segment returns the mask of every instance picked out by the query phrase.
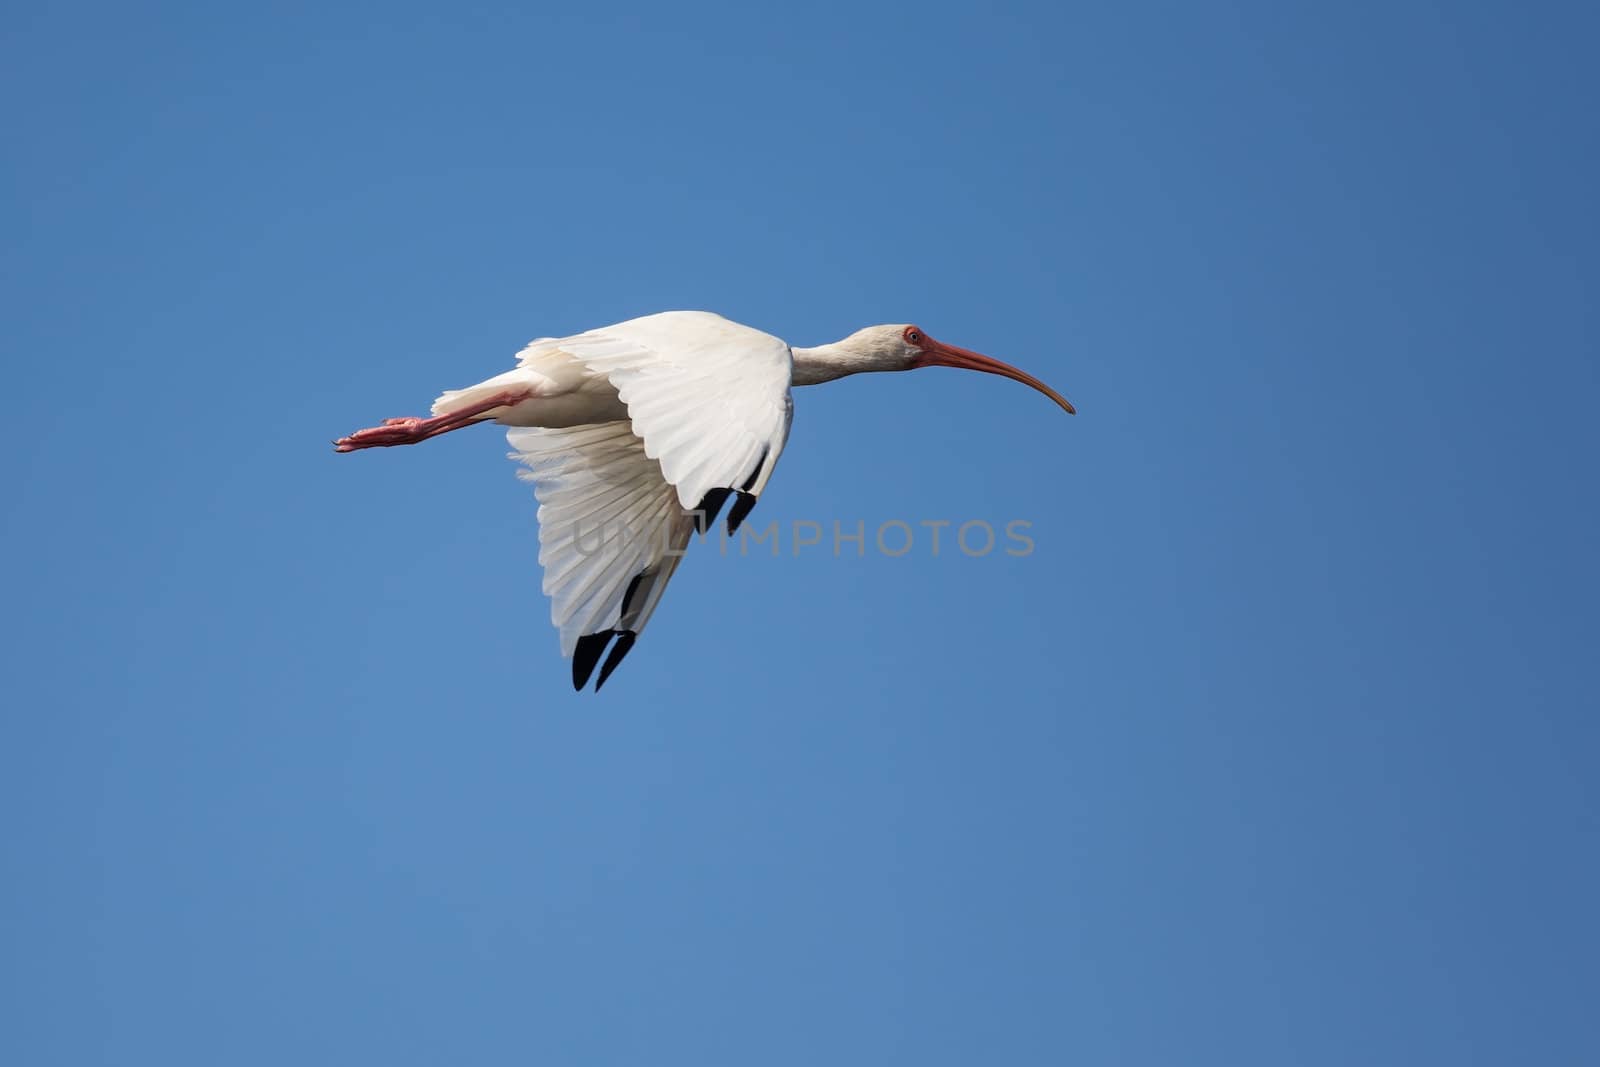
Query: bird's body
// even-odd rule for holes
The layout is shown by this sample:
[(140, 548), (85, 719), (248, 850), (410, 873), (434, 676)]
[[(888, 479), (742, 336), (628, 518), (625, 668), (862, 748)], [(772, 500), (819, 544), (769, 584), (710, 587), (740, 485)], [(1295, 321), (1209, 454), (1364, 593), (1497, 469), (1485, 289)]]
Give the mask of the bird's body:
[(564, 655), (572, 656), (574, 684), (581, 689), (609, 645), (596, 688), (614, 671), (653, 612), (695, 531), (706, 529), (730, 498), (729, 531), (734, 532), (764, 490), (787, 439), (792, 412), (791, 385), (811, 385), (866, 371), (902, 370), (931, 365), (961, 366), (1015, 378), (1043, 391), (1071, 413), (1073, 407), (1039, 381), (998, 361), (933, 341), (914, 326), (873, 326), (832, 345), (794, 349), (776, 337), (707, 312), (679, 311), (646, 316), (572, 336), (534, 340), (520, 352), (518, 367), (467, 388), (445, 392), (434, 402), (430, 419), (395, 419), (336, 441), (337, 451), (415, 443), (483, 420), (507, 424), (509, 440), (539, 500), (540, 558)]
[(669, 353), (683, 366), (694, 366), (723, 352), (747, 354), (750, 360), (787, 361), (789, 349), (782, 340), (707, 312), (669, 312), (627, 321), (571, 338), (541, 338), (529, 343), (518, 355), (519, 367), (467, 389), (446, 392), (433, 404), (432, 415), (443, 415), (506, 389), (527, 389), (528, 398), (493, 415), (496, 422), (511, 426), (562, 428), (628, 419), (628, 413), (609, 375), (563, 347), (567, 343), (628, 345), (655, 353)]

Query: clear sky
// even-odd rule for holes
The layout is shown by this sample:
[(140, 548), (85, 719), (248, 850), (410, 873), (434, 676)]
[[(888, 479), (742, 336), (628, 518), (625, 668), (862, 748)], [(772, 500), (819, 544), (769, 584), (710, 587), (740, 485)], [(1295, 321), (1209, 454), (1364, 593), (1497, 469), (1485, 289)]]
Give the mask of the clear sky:
[[(8, 1064), (863, 1064), (1380, 1065), (1600, 1063), (1596, 692), (1597, 582), (1597, 18), (1588, 5), (1273, 3), (1224, 4), (214, 5), (62, 3), (12, 10), (0, 56), (5, 132), (4, 696), (0, 757), (0, 1060)], [(824, 547), (751, 558), (695, 553), (629, 660), (600, 694), (573, 694), (540, 590), (533, 502), (491, 428), (408, 448), (336, 457), (329, 440), (506, 368), (523, 342), (669, 308), (708, 308), (805, 345), (891, 321), (1018, 363), (1075, 400), (1076, 420), (1016, 383), (939, 369), (800, 390), (790, 446), (752, 522), (824, 523)], [(1030, 522), (1031, 555), (832, 554), (830, 523)]]

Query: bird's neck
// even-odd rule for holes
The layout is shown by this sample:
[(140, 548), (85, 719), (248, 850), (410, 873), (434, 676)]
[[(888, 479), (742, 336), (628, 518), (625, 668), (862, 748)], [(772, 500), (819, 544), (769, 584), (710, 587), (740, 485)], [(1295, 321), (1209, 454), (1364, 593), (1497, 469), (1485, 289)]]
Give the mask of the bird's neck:
[(841, 341), (810, 348), (792, 347), (793, 370), (790, 384), (797, 386), (820, 384), (853, 374), (891, 369), (879, 355), (866, 348), (851, 343), (851, 338)]

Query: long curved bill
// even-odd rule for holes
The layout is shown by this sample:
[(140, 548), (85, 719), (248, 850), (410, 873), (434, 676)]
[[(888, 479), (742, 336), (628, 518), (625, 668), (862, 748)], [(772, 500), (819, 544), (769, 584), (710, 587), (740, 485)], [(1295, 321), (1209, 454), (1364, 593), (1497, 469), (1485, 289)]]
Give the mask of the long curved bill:
[(1076, 414), (1074, 406), (1058, 393), (1033, 376), (1013, 366), (976, 352), (950, 345), (927, 338), (919, 366), (941, 366), (965, 369), (998, 375), (1027, 385), (1050, 398), (1069, 414)]

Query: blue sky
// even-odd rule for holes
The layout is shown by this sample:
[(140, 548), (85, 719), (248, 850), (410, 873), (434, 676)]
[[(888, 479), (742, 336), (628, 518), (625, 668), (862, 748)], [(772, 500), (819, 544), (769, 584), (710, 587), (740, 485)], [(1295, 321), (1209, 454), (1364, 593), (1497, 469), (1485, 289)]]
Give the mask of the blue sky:
[[(1600, 1060), (1596, 837), (1596, 164), (1594, 15), (1576, 4), (884, 5), (827, 6), (56, 5), (13, 13), (0, 67), (7, 113), (3, 339), (11, 397), (4, 465), (4, 734), (0, 741), (0, 1059), (13, 1064), (550, 1063), (1578, 1064)], [(887, 320), (1016, 362), (1074, 398), (1076, 420), (1014, 383), (948, 371), (873, 376), (800, 391), (793, 433), (758, 520), (1031, 522), (1032, 555), (695, 557), (604, 694), (573, 694), (539, 588), (533, 503), (491, 429), (408, 448), (335, 457), (329, 439), (501, 370), (524, 341), (679, 307), (711, 309), (806, 345)]]

